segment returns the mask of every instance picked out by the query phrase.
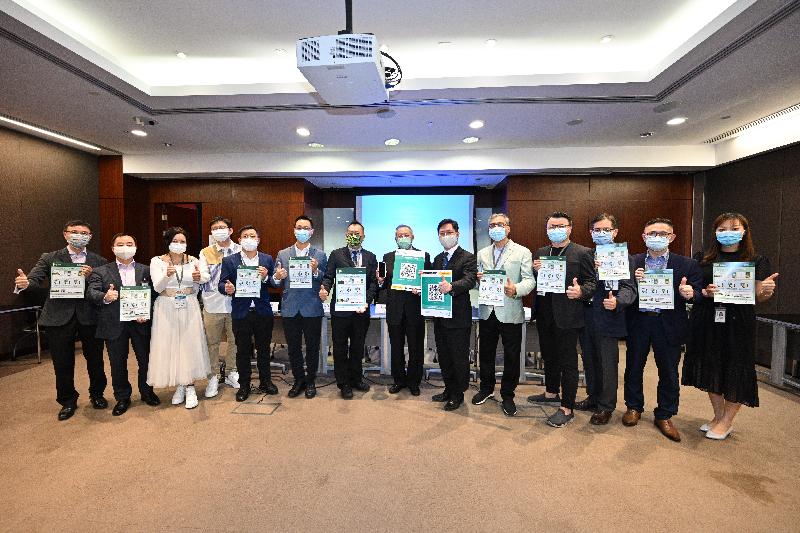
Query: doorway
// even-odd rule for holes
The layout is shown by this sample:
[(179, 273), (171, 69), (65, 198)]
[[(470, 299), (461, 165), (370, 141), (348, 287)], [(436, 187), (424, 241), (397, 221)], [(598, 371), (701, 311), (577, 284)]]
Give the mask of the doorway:
[(165, 253), (167, 248), (163, 240), (164, 233), (169, 227), (179, 226), (187, 232), (187, 253), (196, 257), (204, 246), (203, 241), (204, 232), (201, 231), (202, 223), (202, 203), (158, 203), (154, 205), (155, 212), (154, 250), (156, 256)]

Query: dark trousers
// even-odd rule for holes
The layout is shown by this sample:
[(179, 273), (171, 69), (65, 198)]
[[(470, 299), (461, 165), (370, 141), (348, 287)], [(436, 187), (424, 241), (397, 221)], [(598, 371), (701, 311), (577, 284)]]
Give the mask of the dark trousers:
[(551, 308), (540, 309), (536, 318), (537, 329), (539, 336), (540, 348), (544, 364), (546, 389), (548, 393), (555, 394), (561, 393), (561, 406), (570, 409), (574, 408), (578, 382), (578, 365), (577, 344), (580, 328), (574, 329), (562, 329), (556, 325)]
[(463, 401), (464, 393), (469, 385), (469, 348), (471, 328), (446, 328), (441, 323), (442, 319), (436, 318), (434, 328), (437, 356), (445, 386), (445, 393), (450, 400)]
[(117, 401), (131, 399), (132, 387), (128, 378), (128, 367), (129, 343), (132, 344), (138, 367), (138, 391), (143, 398), (153, 394), (153, 388), (147, 384), (147, 380), (150, 346), (150, 335), (137, 330), (133, 323), (124, 323), (122, 332), (118, 338), (105, 340), (109, 358), (114, 396)]
[(585, 381), (587, 397), (590, 401), (596, 403), (596, 399), (598, 394), (596, 375), (598, 371), (595, 367), (595, 362), (598, 358), (595, 348), (594, 341), (592, 340), (591, 329), (589, 320), (586, 320), (586, 327), (580, 331), (579, 340), (581, 348), (581, 358), (585, 376)]
[(661, 317), (643, 314), (639, 318), (637, 327), (629, 332), (626, 355), (626, 367), (624, 377), (624, 398), (627, 407), (642, 412), (644, 408), (643, 375), (651, 345), (658, 371), (657, 406), (654, 411), (655, 419), (666, 420), (677, 414), (679, 403), (679, 380), (678, 367), (680, 359), (680, 345), (670, 344), (665, 335)]
[(331, 316), (332, 339), (333, 344), (334, 372), (338, 388), (359, 384), (362, 380), (362, 360), (364, 356), (366, 334), (370, 324), (370, 320), (367, 314), (355, 314), (348, 316)]
[(253, 338), (255, 342), (255, 348), (257, 352), (257, 367), (260, 383), (266, 383), (271, 381), (271, 374), (269, 361), (270, 357), (270, 349), (273, 327), (273, 317), (261, 315), (251, 309), (244, 319), (232, 319), (232, 324), (237, 350), (236, 360), (240, 387), (249, 387), (251, 382), (251, 362), (253, 354)]
[[(586, 327), (581, 334), (581, 345), (583, 349), (585, 379), (587, 383), (588, 399), (597, 404), (597, 410), (612, 411), (616, 408), (618, 383), (619, 349), (618, 345), (619, 339), (602, 335), (602, 331), (598, 331), (594, 328)], [(588, 390), (590, 380), (593, 385), (592, 390)], [(588, 368), (585, 361), (589, 362)]]
[[(404, 315), (400, 324), (387, 324), (391, 350), (391, 372), (395, 385), (419, 387), (423, 373), (425, 321), (410, 320)], [(408, 362), (406, 367), (405, 346), (406, 338), (408, 342)]]
[(504, 323), (500, 322), (493, 311), (487, 320), (480, 320), (479, 327), (480, 390), (486, 392), (493, 392), (495, 387), (495, 372), (496, 352), (498, 340), (502, 338), (503, 348), (503, 371), (500, 391), (503, 398), (514, 399), (514, 393), (520, 377), (520, 355), (522, 336), (522, 324)]
[[(298, 383), (313, 383), (316, 378), (316, 373), (319, 365), (322, 316), (316, 317), (304, 317), (299, 313), (293, 317), (282, 317), (284, 332), (288, 346), (288, 350), (294, 381)], [(305, 339), (305, 361), (303, 355), (303, 339)]]
[(90, 381), (89, 391), (90, 397), (102, 397), (107, 384), (107, 380), (104, 369), (103, 352), (103, 340), (95, 338), (96, 325), (89, 325), (79, 324), (77, 319), (74, 315), (69, 322), (61, 326), (49, 326), (45, 328), (51, 354), (56, 381), (57, 402), (63, 406), (76, 405), (79, 395), (74, 386), (75, 346), (76, 333), (80, 339)]

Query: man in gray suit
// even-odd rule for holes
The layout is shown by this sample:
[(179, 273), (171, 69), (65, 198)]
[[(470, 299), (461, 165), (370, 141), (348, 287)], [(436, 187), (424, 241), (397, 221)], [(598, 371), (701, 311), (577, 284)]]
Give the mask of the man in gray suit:
[[(326, 253), (310, 244), (310, 240), (313, 233), (313, 222), (309, 217), (302, 215), (295, 220), (294, 231), (296, 241), (293, 245), (278, 252), (273, 285), (284, 289), (281, 301), (281, 312), (283, 328), (287, 341), (294, 382), (288, 394), (289, 398), (295, 398), (305, 390), (305, 397), (311, 400), (316, 394), (315, 382), (319, 359), (321, 328), (324, 313), (319, 291), (327, 266)], [(293, 287), (288, 271), (291, 259), (301, 257), (310, 257), (311, 275), (311, 287)], [(305, 359), (305, 370), (302, 346), (304, 336), (306, 351)]]
[(494, 396), (495, 380), (495, 362), (498, 340), (502, 338), (504, 354), (503, 374), (501, 384), (502, 410), (506, 416), (514, 416), (517, 411), (514, 401), (514, 392), (520, 377), (520, 353), (522, 346), (522, 325), (525, 319), (522, 299), (532, 291), (536, 284), (532, 271), (532, 255), (529, 249), (512, 241), (508, 236), (511, 230), (509, 217), (503, 213), (491, 214), (489, 221), (489, 235), (494, 244), (480, 250), (477, 255), (478, 271), (478, 281), (482, 281), (485, 270), (504, 270), (506, 277), (503, 288), (503, 305), (480, 305), (479, 339), (480, 390), (472, 399), (473, 405), (480, 405)]

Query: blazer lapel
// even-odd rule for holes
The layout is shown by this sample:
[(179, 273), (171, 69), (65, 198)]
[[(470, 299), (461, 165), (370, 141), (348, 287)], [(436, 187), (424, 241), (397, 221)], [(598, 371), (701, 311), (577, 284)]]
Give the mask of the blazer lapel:
[[(508, 257), (511, 253), (514, 245), (513, 241), (509, 240), (501, 253), (498, 263), (493, 267), (496, 269), (502, 269), (503, 266)], [(494, 250), (492, 250), (492, 263), (494, 258), (493, 253), (494, 255)]]

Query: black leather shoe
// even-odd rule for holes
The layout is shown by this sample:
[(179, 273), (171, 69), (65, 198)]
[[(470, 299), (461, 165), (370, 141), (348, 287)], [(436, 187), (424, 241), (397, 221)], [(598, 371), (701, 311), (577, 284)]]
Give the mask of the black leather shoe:
[(118, 400), (112, 411), (112, 416), (119, 416), (125, 413), (129, 408), (131, 403), (130, 399), (125, 399), (123, 400)]
[(66, 420), (70, 418), (75, 414), (77, 407), (76, 405), (70, 405), (66, 406), (63, 406), (61, 410), (59, 411), (58, 416), (58, 421), (62, 421)]
[(586, 399), (576, 402), (574, 409), (582, 411), (596, 411), (598, 405), (594, 401), (587, 397)]
[(235, 398), (237, 402), (242, 402), (246, 401), (249, 397), (250, 393), (250, 388), (249, 386), (245, 387), (241, 386), (237, 392)]
[(515, 416), (517, 413), (517, 408), (515, 403), (512, 398), (503, 398), (501, 405), (502, 410), (505, 415), (511, 417)]
[(142, 396), (142, 401), (148, 405), (151, 406), (156, 406), (160, 405), (161, 402), (159, 397), (154, 393), (150, 393), (149, 395)]
[(443, 393), (439, 393), (432, 396), (431, 400), (435, 402), (447, 402), (449, 399), (449, 394), (446, 392), (441, 392)]
[(370, 385), (365, 382), (362, 380), (356, 384), (352, 385), (352, 389), (354, 389), (362, 392), (366, 392), (370, 390)]
[(271, 381), (267, 381), (259, 383), (258, 390), (268, 395), (277, 395), (279, 392), (277, 386)]
[(420, 394), (420, 388), (417, 386), (409, 386), (409, 390), (412, 396), (419, 396)]
[(388, 392), (391, 394), (396, 394), (400, 392), (406, 386), (397, 384), (393, 384), (389, 387)]
[(94, 397), (90, 398), (90, 403), (94, 409), (106, 409), (108, 406), (108, 401), (102, 396), (98, 397)]
[(301, 392), (306, 389), (307, 386), (305, 382), (301, 382), (295, 381), (289, 391), (287, 395), (290, 398), (295, 398), (300, 395)]
[(463, 402), (463, 400), (455, 400), (451, 399), (446, 402), (443, 409), (446, 411), (451, 411), (455, 410), (459, 408)]
[(348, 399), (348, 400), (353, 398), (353, 391), (351, 387), (349, 386), (343, 386), (340, 391), (340, 394), (343, 399)]
[(317, 390), (314, 382), (308, 382), (306, 386), (305, 395), (306, 399), (311, 399), (315, 397), (317, 393)]

